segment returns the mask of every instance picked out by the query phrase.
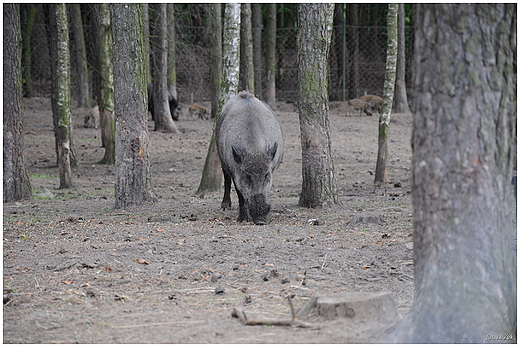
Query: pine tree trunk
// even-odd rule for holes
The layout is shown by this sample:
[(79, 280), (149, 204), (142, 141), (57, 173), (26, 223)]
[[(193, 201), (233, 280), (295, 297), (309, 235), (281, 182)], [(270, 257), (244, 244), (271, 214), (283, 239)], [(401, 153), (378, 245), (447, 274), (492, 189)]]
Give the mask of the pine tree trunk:
[(90, 102), (88, 72), (86, 50), (81, 13), (80, 4), (78, 3), (73, 3), (68, 6), (71, 20), (71, 25), (74, 41), (74, 48), (73, 50), (76, 63), (77, 79), (77, 88), (78, 96), (77, 94), (78, 107), (83, 107), (90, 108)]
[(65, 4), (49, 4), (49, 27), (51, 47), (52, 93), (52, 104), (58, 166), (59, 170), (60, 184), (59, 188), (63, 189), (72, 187), (71, 167), (76, 164), (72, 147), (72, 129), (71, 112), (70, 79), (69, 36), (67, 14)]
[(113, 46), (112, 33), (110, 29), (111, 22), (108, 4), (104, 3), (98, 4), (99, 44), (100, 92), (99, 108), (102, 144), (105, 149), (104, 156), (100, 162), (102, 164), (113, 165), (115, 162), (115, 137), (116, 135), (114, 109), (114, 86), (112, 61), (113, 53)]
[[(232, 3), (225, 4), (222, 46), (223, 57), (222, 61), (223, 65), (222, 79), (219, 99), (216, 116), (214, 122), (218, 122), (218, 115), (227, 101), (232, 97), (238, 93), (240, 57), (240, 4)], [(220, 190), (222, 183), (222, 175), (220, 163), (216, 146), (215, 132), (213, 131), (208, 150), (200, 184), (196, 194), (202, 196), (207, 192)]]
[(167, 45), (168, 49), (167, 60), (167, 80), (168, 92), (172, 95), (177, 99), (177, 92), (176, 59), (176, 47), (175, 24), (175, 3), (167, 3)]
[(265, 102), (275, 111), (277, 107), (276, 102), (276, 85), (275, 81), (276, 69), (276, 6), (275, 2), (270, 4), (266, 4), (267, 10), (266, 18), (265, 37), (264, 41), (265, 43), (265, 54), (266, 76)]
[(158, 201), (152, 189), (149, 155), (149, 140), (147, 124), (147, 92), (145, 54), (142, 21), (142, 9), (140, 4), (134, 3), (130, 4), (110, 4), (114, 45), (113, 58), (116, 125), (116, 164), (115, 205), (117, 209), (135, 205), (141, 205), (147, 201), (152, 202)]
[(261, 37), (262, 39), (261, 31), (262, 33), (261, 14), (261, 5), (257, 3), (251, 5), (252, 7), (252, 30), (253, 52), (254, 78), (255, 82), (254, 90), (257, 98), (261, 98), (263, 96), (262, 87), (262, 42)]
[(298, 41), (299, 75), (300, 79), (299, 109), (302, 151), (302, 191), (300, 196), (299, 205), (305, 207), (316, 208), (337, 202), (337, 193), (331, 149), (330, 137), (328, 87), (328, 72), (327, 65), (332, 30), (333, 4), (299, 4), (298, 11), (299, 24)]
[(394, 91), (396, 75), (397, 55), (397, 48), (398, 44), (397, 37), (397, 22), (398, 4), (388, 4), (387, 26), (388, 36), (385, 81), (383, 93), (383, 100), (379, 119), (378, 146), (378, 154), (375, 173), (375, 183), (378, 184), (388, 182), (388, 159), (389, 155), (388, 146), (388, 138)]
[(511, 225), (512, 188), (511, 183), (513, 160), (515, 156), (517, 83), (516, 4), (446, 4), (416, 4), (414, 87), (417, 93), (413, 115), (412, 156), (412, 189), (414, 225), (415, 294), (412, 308), (399, 324), (389, 340), (394, 343), (466, 343), (503, 342), (516, 343), (517, 304), (516, 251), (516, 232)]
[(252, 28), (251, 17), (251, 4), (245, 3), (241, 5), (241, 15), (240, 44), (240, 84), (239, 91), (248, 91), (253, 94), (255, 93), (254, 86), (254, 77), (253, 54)]
[(393, 113), (410, 113), (410, 110), (408, 104), (405, 80), (405, 21), (404, 4), (399, 4), (398, 17), (398, 43), (397, 64), (395, 88), (394, 97), (394, 104)]
[(167, 44), (166, 3), (154, 3), (149, 5), (154, 9), (153, 25), (151, 29), (152, 62), (153, 60), (152, 69), (153, 93), (154, 113), (153, 118), (155, 122), (155, 131), (159, 131), (167, 133), (180, 133), (172, 118), (170, 111), (168, 99), (167, 72), (168, 74), (168, 56)]
[(4, 37), (3, 35), (4, 50), (3, 71), (3, 95), (4, 99), (3, 106), (3, 203), (31, 198), (32, 190), (26, 167), (26, 162), (24, 154), (23, 121), (22, 87), (21, 68), (21, 33), (19, 12), (20, 4), (4, 4), (3, 11)]

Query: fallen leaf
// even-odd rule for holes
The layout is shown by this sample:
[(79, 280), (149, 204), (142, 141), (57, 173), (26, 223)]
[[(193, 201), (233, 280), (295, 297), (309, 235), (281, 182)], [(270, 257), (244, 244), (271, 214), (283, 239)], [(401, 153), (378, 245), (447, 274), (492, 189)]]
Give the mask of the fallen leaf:
[(71, 284), (75, 282), (73, 281), (62, 281), (62, 283), (67, 284)]
[(150, 263), (146, 261), (141, 259), (135, 259), (134, 261), (140, 264), (144, 264), (147, 265)]

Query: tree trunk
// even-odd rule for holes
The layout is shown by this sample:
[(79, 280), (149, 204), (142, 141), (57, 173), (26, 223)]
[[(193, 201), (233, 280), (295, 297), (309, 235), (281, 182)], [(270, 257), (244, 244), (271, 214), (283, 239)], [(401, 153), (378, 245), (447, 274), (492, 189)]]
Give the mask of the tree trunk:
[(252, 29), (253, 51), (254, 78), (254, 90), (257, 97), (261, 98), (263, 94), (262, 91), (262, 46), (261, 41), (262, 34), (261, 9), (261, 5), (257, 3), (251, 5), (252, 7)]
[(66, 8), (66, 4), (49, 4), (49, 27), (51, 47), (52, 91), (52, 104), (56, 145), (57, 159), (59, 171), (60, 183), (59, 189), (72, 188), (71, 166), (75, 165), (75, 161), (72, 146), (72, 131), (71, 110), (70, 87), (69, 35)]
[(168, 97), (167, 75), (168, 71), (168, 57), (167, 44), (166, 3), (153, 3), (149, 5), (154, 9), (153, 24), (151, 30), (152, 33), (151, 40), (153, 62), (152, 67), (153, 94), (154, 112), (153, 118), (155, 123), (155, 131), (160, 131), (168, 133), (180, 133), (173, 121), (169, 106)]
[(349, 11), (348, 13), (350, 30), (349, 28), (350, 53), (351, 61), (350, 70), (349, 99), (351, 99), (359, 97), (361, 92), (360, 90), (359, 65), (359, 39), (358, 28), (359, 24), (358, 11), (358, 4), (349, 4)]
[[(218, 120), (218, 115), (227, 101), (238, 93), (239, 78), (240, 52), (240, 4), (232, 3), (225, 4), (222, 47), (223, 57), (223, 67), (222, 80), (220, 92), (220, 97), (217, 108), (217, 115), (214, 120), (215, 124)], [(208, 150), (200, 184), (196, 194), (202, 196), (207, 192), (220, 190), (222, 183), (222, 174), (216, 146), (215, 132), (213, 131)]]
[(26, 167), (26, 162), (24, 154), (23, 121), (22, 87), (21, 68), (21, 33), (19, 12), (20, 4), (4, 4), (3, 11), (4, 37), (3, 35), (4, 50), (3, 71), (3, 95), (4, 99), (3, 106), (3, 203), (31, 198), (32, 190)]
[(78, 3), (73, 3), (68, 6), (69, 7), (71, 26), (73, 35), (74, 43), (73, 51), (76, 63), (77, 79), (77, 102), (78, 107), (83, 107), (90, 108), (90, 102), (88, 72), (86, 50), (81, 13), (80, 4)]
[(108, 4), (101, 2), (98, 6), (99, 52), (100, 94), (99, 106), (102, 143), (105, 150), (104, 156), (99, 163), (102, 164), (113, 165), (115, 162), (115, 147), (116, 135), (114, 109), (114, 86), (112, 61), (113, 53), (112, 33), (110, 29), (110, 13)]
[(299, 4), (298, 11), (299, 24), (298, 41), (299, 74), (300, 84), (299, 100), (298, 104), (300, 121), (302, 152), (302, 191), (300, 196), (299, 205), (305, 207), (316, 208), (337, 202), (337, 193), (331, 149), (330, 137), (328, 87), (328, 55), (332, 32), (333, 4)]
[(239, 75), (240, 79), (240, 84), (239, 91), (248, 91), (253, 94), (255, 93), (254, 88), (254, 76), (253, 53), (252, 31), (251, 14), (251, 3), (245, 3), (241, 5), (241, 18), (240, 41), (240, 71)]
[(405, 21), (404, 4), (399, 4), (398, 23), (398, 42), (397, 63), (396, 78), (394, 98), (394, 104), (393, 113), (410, 113), (410, 110), (408, 104), (405, 80), (405, 48), (406, 44), (405, 39)]
[(168, 49), (167, 60), (167, 82), (168, 92), (172, 95), (177, 99), (176, 66), (176, 48), (175, 25), (175, 4), (171, 3), (167, 3), (167, 45)]
[(274, 3), (264, 5), (267, 7), (265, 34), (265, 52), (266, 74), (266, 79), (265, 102), (275, 111), (277, 107), (276, 102), (276, 87), (275, 83), (276, 65), (276, 4)]
[(215, 3), (207, 5), (208, 23), (209, 46), (211, 87), (211, 118), (214, 119), (217, 114), (218, 104), (220, 97), (220, 90), (222, 78), (222, 31), (221, 8), (221, 4)]
[(23, 79), (24, 96), (28, 97), (30, 98), (34, 96), (32, 80), (31, 69), (32, 65), (31, 60), (31, 38), (34, 22), (36, 12), (36, 8), (34, 4), (21, 4), (20, 7), (21, 8), (22, 33), (22, 53)]
[(335, 46), (337, 67), (340, 77), (338, 80), (338, 85), (341, 90), (339, 93), (339, 97), (341, 101), (346, 101), (346, 74), (345, 76), (346, 68), (346, 38), (345, 33), (346, 29), (345, 24), (345, 3), (339, 3), (335, 4), (334, 17), (334, 33), (335, 41), (334, 39), (331, 49)]
[(390, 343), (468, 343), (501, 342), (516, 343), (516, 231), (511, 228), (511, 180), (515, 147), (517, 110), (516, 43), (516, 4), (418, 4), (415, 8), (415, 88), (417, 94), (413, 119), (412, 193), (414, 224), (415, 293), (413, 306), (390, 337)]
[(397, 24), (398, 4), (388, 4), (387, 27), (388, 36), (387, 45), (387, 56), (385, 78), (382, 103), (379, 121), (378, 144), (378, 154), (375, 173), (375, 183), (380, 184), (388, 181), (388, 159), (389, 155), (388, 146), (388, 138), (394, 91), (396, 75), (397, 53), (397, 48), (398, 44), (397, 37)]
[(146, 61), (145, 62), (147, 76), (146, 80), (148, 84), (152, 82), (151, 75), (151, 61), (150, 57), (151, 53), (150, 46), (150, 32), (149, 9), (149, 3), (142, 3), (143, 21), (143, 27), (145, 46), (145, 57)]
[(114, 42), (113, 51), (114, 84), (116, 124), (116, 164), (115, 205), (117, 209), (135, 205), (141, 205), (147, 201), (153, 202), (158, 201), (152, 189), (149, 156), (149, 141), (147, 125), (147, 92), (145, 56), (142, 20), (142, 9), (140, 4), (134, 3), (130, 4), (110, 4), (113, 38)]

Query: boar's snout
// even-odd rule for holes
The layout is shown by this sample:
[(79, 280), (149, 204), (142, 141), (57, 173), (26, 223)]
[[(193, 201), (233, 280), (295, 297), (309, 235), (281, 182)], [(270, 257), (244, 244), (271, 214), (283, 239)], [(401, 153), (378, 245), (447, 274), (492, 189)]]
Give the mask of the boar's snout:
[(266, 223), (265, 218), (270, 210), (270, 206), (267, 202), (264, 194), (259, 194), (252, 197), (249, 203), (249, 212), (250, 216), (255, 224), (259, 225), (263, 225)]

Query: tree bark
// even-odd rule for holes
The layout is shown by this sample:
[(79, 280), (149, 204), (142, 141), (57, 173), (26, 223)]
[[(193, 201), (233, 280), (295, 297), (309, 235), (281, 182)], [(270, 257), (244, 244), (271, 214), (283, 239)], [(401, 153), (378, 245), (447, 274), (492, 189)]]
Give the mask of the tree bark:
[(20, 4), (21, 12), (21, 20), (23, 24), (22, 27), (22, 59), (23, 63), (22, 66), (24, 67), (22, 72), (23, 76), (23, 82), (24, 96), (29, 97), (29, 98), (34, 96), (32, 79), (31, 70), (32, 65), (31, 58), (31, 37), (33, 29), (35, 16), (36, 12), (36, 8), (34, 4)]
[(112, 18), (113, 48), (114, 85), (116, 126), (116, 165), (115, 204), (116, 208), (124, 208), (130, 206), (141, 205), (146, 202), (153, 202), (158, 201), (152, 189), (149, 156), (149, 141), (147, 123), (147, 93), (145, 55), (142, 20), (142, 9), (140, 4), (134, 3), (130, 4), (109, 4)]
[(88, 73), (86, 49), (83, 28), (80, 5), (79, 3), (73, 3), (68, 6), (70, 14), (72, 33), (73, 33), (74, 45), (73, 52), (76, 63), (77, 79), (77, 103), (78, 107), (83, 107), (90, 108), (90, 99), (89, 86)]
[(251, 14), (251, 3), (245, 3), (241, 5), (241, 18), (240, 41), (240, 74), (239, 72), (240, 84), (239, 91), (247, 91), (253, 94), (255, 93), (254, 87), (254, 76), (252, 31)]
[(337, 202), (337, 193), (331, 149), (330, 137), (328, 87), (328, 55), (332, 32), (333, 4), (299, 4), (298, 11), (299, 24), (298, 41), (299, 75), (300, 85), (299, 100), (298, 104), (300, 121), (302, 152), (302, 191), (300, 196), (299, 205), (305, 207), (316, 208)]
[(517, 110), (516, 67), (517, 4), (416, 4), (414, 87), (417, 92), (413, 121), (412, 189), (414, 225), (415, 294), (413, 306), (390, 337), (389, 343), (453, 343), (516, 342), (516, 232), (511, 225), (511, 180), (515, 147)]
[[(218, 120), (218, 115), (227, 101), (238, 93), (239, 78), (240, 46), (240, 4), (232, 3), (225, 4), (222, 46), (223, 58), (223, 69), (220, 96), (217, 108), (217, 115), (214, 120), (215, 124)], [(209, 146), (200, 184), (196, 194), (202, 196), (207, 192), (220, 190), (222, 183), (222, 174), (216, 145), (215, 132), (213, 131)]]
[(66, 4), (49, 4), (49, 27), (51, 47), (52, 91), (52, 103), (56, 149), (58, 166), (59, 170), (60, 184), (59, 188), (63, 189), (72, 187), (72, 182), (71, 167), (75, 165), (75, 161), (72, 146), (72, 128), (71, 113), (70, 80), (69, 35), (66, 8)]
[(105, 148), (104, 158), (98, 163), (102, 164), (113, 165), (115, 162), (115, 147), (116, 135), (114, 109), (114, 85), (112, 60), (113, 56), (113, 47), (112, 33), (110, 29), (111, 22), (108, 4), (104, 3), (98, 3), (98, 21), (99, 37), (98, 41), (99, 55), (99, 70), (100, 76), (99, 80), (100, 84), (99, 88), (100, 92), (99, 106), (101, 135), (103, 147)]
[(257, 98), (261, 98), (263, 94), (262, 89), (262, 39), (261, 41), (262, 34), (261, 9), (261, 5), (257, 3), (251, 5), (252, 7), (252, 28), (253, 50), (253, 54), (254, 76), (255, 83), (254, 90)]
[(26, 162), (24, 154), (23, 121), (22, 87), (21, 68), (21, 56), (22, 44), (19, 11), (20, 4), (4, 4), (3, 11), (4, 35), (3, 37), (4, 49), (3, 72), (3, 192), (3, 203), (27, 199), (31, 199), (32, 190), (26, 167)]
[(152, 34), (151, 41), (153, 62), (152, 67), (153, 94), (154, 110), (153, 118), (155, 123), (155, 131), (159, 131), (167, 133), (180, 133), (172, 118), (168, 100), (168, 88), (167, 84), (168, 62), (167, 40), (166, 7), (166, 3), (154, 3), (150, 5), (154, 10), (153, 24), (151, 30)]
[(270, 4), (266, 4), (267, 10), (266, 18), (265, 37), (264, 41), (265, 43), (265, 54), (266, 74), (266, 78), (265, 101), (273, 110), (277, 110), (276, 99), (276, 85), (275, 81), (276, 69), (276, 6), (275, 2)]
[(397, 24), (398, 4), (388, 4), (387, 25), (388, 36), (387, 45), (387, 56), (384, 88), (383, 93), (383, 100), (379, 119), (378, 146), (378, 154), (375, 173), (375, 183), (378, 184), (388, 182), (388, 159), (389, 155), (388, 144), (388, 138), (394, 91), (396, 75), (397, 53), (397, 48), (398, 44), (397, 37)]
[(150, 42), (150, 31), (149, 8), (149, 3), (142, 3), (143, 21), (143, 28), (145, 47), (145, 63), (147, 76), (146, 80), (148, 84), (152, 82), (151, 73), (151, 62), (150, 55), (151, 57)]
[(207, 4), (209, 44), (210, 65), (211, 67), (210, 71), (211, 81), (211, 118), (214, 119), (218, 113), (218, 104), (220, 97), (220, 90), (222, 79), (222, 29), (221, 8), (221, 4), (215, 3)]
[(406, 44), (405, 39), (405, 21), (404, 4), (399, 4), (398, 17), (398, 41), (397, 64), (395, 88), (394, 99), (394, 104), (393, 113), (410, 113), (410, 110), (408, 104), (405, 80), (405, 48)]
[(175, 3), (167, 3), (167, 48), (168, 46), (167, 63), (168, 66), (167, 71), (167, 80), (168, 92), (172, 95), (177, 99), (177, 88), (176, 65), (176, 48), (175, 25)]

